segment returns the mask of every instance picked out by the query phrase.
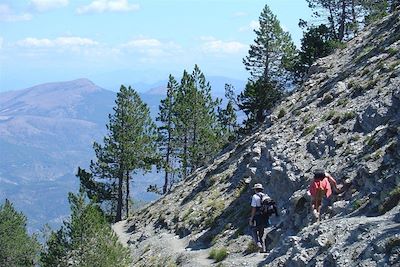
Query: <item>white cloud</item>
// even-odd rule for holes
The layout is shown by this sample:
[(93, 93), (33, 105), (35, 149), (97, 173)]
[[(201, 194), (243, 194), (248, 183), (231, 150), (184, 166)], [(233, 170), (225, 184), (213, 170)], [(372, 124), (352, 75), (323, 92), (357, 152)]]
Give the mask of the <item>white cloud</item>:
[(16, 14), (8, 5), (4, 4), (0, 4), (0, 21), (12, 22), (19, 21), (25, 21), (30, 20), (32, 19), (32, 15), (28, 13)]
[(1, 36), (0, 39), (0, 49), (2, 49), (4, 40)]
[(203, 37), (204, 42), (202, 46), (202, 50), (207, 53), (215, 53), (232, 54), (236, 54), (246, 50), (248, 46), (244, 44), (236, 41), (233, 41), (225, 42), (221, 40), (214, 39), (210, 39), (208, 36), (205, 40)]
[(144, 38), (140, 38), (138, 39), (132, 40), (127, 43), (122, 45), (123, 47), (130, 48), (138, 48), (161, 47), (162, 45), (162, 44), (159, 40), (151, 38), (148, 39)]
[(110, 12), (120, 12), (135, 11), (139, 9), (141, 7), (137, 4), (131, 4), (126, 0), (96, 0), (94, 1), (88, 5), (84, 6), (78, 8), (77, 11), (78, 14), (91, 13), (100, 13), (109, 11)]
[(40, 11), (44, 11), (52, 9), (64, 7), (68, 5), (69, 1), (70, 0), (31, 0), (31, 2), (36, 9)]
[(243, 32), (250, 31), (257, 29), (259, 29), (260, 26), (259, 21), (254, 20), (252, 21), (246, 26), (241, 27), (239, 28), (239, 32)]
[(141, 62), (151, 63), (155, 63), (158, 61), (164, 61), (175, 57), (181, 57), (183, 51), (181, 47), (177, 44), (171, 41), (164, 42), (154, 38), (139, 37), (123, 44), (119, 46), (123, 54), (137, 54)]
[(37, 48), (57, 48), (61, 47), (65, 48), (76, 47), (81, 47), (94, 46), (99, 44), (95, 41), (88, 38), (74, 37), (61, 37), (54, 39), (49, 39), (45, 38), (43, 39), (33, 38), (29, 37), (24, 39), (17, 42), (17, 45), (22, 47)]
[(234, 12), (233, 17), (244, 17), (248, 15), (246, 12), (242, 12), (240, 11), (235, 13)]

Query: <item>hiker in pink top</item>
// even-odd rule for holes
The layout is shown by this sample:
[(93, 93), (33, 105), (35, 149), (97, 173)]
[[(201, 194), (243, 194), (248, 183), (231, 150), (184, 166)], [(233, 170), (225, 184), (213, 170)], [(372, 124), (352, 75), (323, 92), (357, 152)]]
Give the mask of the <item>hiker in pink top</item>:
[(309, 193), (312, 198), (312, 209), (314, 214), (318, 221), (320, 220), (320, 214), (322, 201), (323, 197), (329, 198), (332, 194), (332, 186), (337, 191), (337, 184), (334, 178), (328, 173), (321, 169), (316, 169), (314, 172), (314, 178), (309, 187)]

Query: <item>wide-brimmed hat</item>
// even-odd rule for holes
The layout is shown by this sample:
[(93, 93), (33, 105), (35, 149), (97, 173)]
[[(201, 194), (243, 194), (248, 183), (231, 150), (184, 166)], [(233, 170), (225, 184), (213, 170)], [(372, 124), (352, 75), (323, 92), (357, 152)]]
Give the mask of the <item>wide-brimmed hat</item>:
[(254, 183), (253, 189), (259, 189), (263, 190), (264, 189), (262, 185), (263, 184), (257, 183), (255, 185)]

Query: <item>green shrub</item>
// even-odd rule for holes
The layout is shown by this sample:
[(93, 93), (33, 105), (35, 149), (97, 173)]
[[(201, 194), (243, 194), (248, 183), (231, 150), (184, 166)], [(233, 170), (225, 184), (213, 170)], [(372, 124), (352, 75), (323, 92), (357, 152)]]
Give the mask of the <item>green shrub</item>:
[(398, 205), (399, 205), (400, 199), (400, 186), (398, 186), (390, 192), (379, 207), (379, 211), (383, 214), (392, 209)]
[(302, 135), (305, 136), (306, 136), (311, 133), (314, 132), (315, 129), (317, 125), (313, 124), (313, 125), (306, 127), (303, 131)]
[(309, 122), (310, 118), (308, 114), (306, 115), (302, 118), (304, 124), (307, 124)]
[(324, 97), (321, 102), (322, 105), (326, 105), (330, 103), (334, 100), (334, 97), (329, 93), (327, 94), (325, 94)]
[(216, 263), (217, 262), (223, 261), (228, 255), (228, 252), (226, 248), (221, 248), (217, 249), (212, 249), (209, 255), (209, 258), (214, 259)]
[(346, 106), (349, 101), (347, 98), (343, 98), (338, 100), (338, 105), (342, 106)]
[(367, 145), (372, 147), (373, 145), (374, 147), (375, 142), (376, 142), (374, 138), (374, 136), (369, 136), (365, 141)]
[(348, 111), (350, 112), (347, 112), (343, 114), (341, 119), (341, 123), (345, 123), (347, 121), (352, 119), (356, 117), (357, 113), (356, 115), (356, 112), (352, 111)]
[(392, 56), (393, 56), (397, 54), (398, 52), (399, 51), (395, 48), (390, 47), (387, 51), (391, 57)]
[(367, 90), (371, 90), (372, 89), (377, 85), (378, 81), (379, 80), (371, 80), (367, 85), (365, 89)]
[(336, 111), (335, 110), (331, 110), (329, 113), (324, 115), (322, 119), (325, 121), (328, 121), (329, 120), (336, 115)]
[(367, 198), (360, 198), (362, 199), (358, 199), (353, 202), (353, 209), (356, 210), (363, 206), (369, 202), (369, 199)]
[(249, 242), (246, 249), (244, 253), (247, 255), (248, 254), (250, 254), (255, 253), (259, 251), (259, 247), (253, 242), (255, 241), (249, 241)]
[(367, 67), (362, 73), (362, 76), (364, 76), (370, 73), (370, 71)]
[(285, 116), (286, 114), (285, 108), (284, 110), (283, 108), (279, 111), (278, 115), (278, 119), (279, 119)]

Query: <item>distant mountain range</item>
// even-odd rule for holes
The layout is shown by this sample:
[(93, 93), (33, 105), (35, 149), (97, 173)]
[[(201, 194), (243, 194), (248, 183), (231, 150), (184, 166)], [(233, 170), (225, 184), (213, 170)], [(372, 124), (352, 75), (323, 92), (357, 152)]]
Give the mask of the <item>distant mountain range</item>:
[[(78, 188), (78, 180), (75, 175), (78, 166), (87, 167), (94, 154), (92, 147), (93, 141), (101, 141), (106, 132), (106, 123), (114, 105), (116, 93), (99, 87), (87, 79), (79, 79), (74, 81), (48, 83), (21, 90), (0, 93), (0, 203), (6, 198), (10, 199), (18, 209), (28, 216), (30, 230), (38, 230), (45, 222), (57, 227), (69, 213), (69, 206), (67, 202), (67, 192), (76, 192)], [(133, 182), (133, 198), (147, 201), (154, 200), (157, 196), (146, 192), (147, 185), (161, 182), (161, 175), (155, 172), (147, 175), (137, 175)], [(165, 93), (165, 87), (161, 82), (158, 86), (148, 89), (146, 93), (141, 93), (142, 100), (148, 104), (153, 118), (157, 115), (159, 104)], [(222, 84), (222, 79), (211, 81), (210, 84)], [(221, 95), (221, 90), (217, 90), (214, 95)]]

